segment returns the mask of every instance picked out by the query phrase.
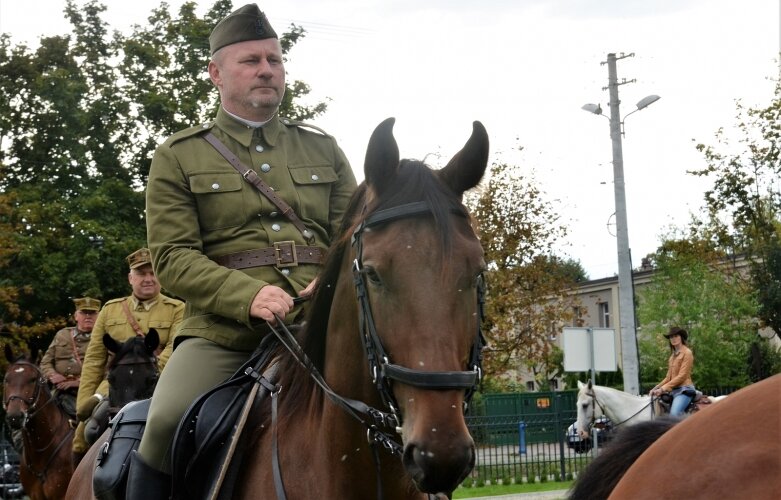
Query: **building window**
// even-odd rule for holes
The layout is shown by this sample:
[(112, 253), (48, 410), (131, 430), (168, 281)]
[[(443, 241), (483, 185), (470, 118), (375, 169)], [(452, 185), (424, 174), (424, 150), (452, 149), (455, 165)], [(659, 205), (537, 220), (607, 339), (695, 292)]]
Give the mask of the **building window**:
[(535, 389), (535, 385), (533, 381), (528, 381), (526, 384), (527, 390), (531, 392), (533, 392)]
[(551, 390), (558, 390), (559, 388), (558, 380), (556, 379), (552, 379), (548, 382), (550, 382), (550, 386)]
[(606, 328), (610, 328), (610, 321), (609, 302), (601, 302), (598, 304), (599, 310), (599, 327)]
[(579, 327), (583, 326), (583, 318), (582, 320), (583, 313), (582, 308), (575, 305), (572, 309), (572, 314), (573, 318), (572, 325), (574, 327)]

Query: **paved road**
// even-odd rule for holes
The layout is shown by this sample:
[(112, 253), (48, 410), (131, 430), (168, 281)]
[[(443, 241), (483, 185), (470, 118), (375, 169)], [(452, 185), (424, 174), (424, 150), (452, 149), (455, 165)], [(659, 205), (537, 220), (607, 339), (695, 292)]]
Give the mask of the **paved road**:
[(537, 492), (487, 497), (481, 497), (470, 499), (464, 499), (467, 500), (561, 500), (566, 498), (568, 490), (555, 490), (551, 491)]

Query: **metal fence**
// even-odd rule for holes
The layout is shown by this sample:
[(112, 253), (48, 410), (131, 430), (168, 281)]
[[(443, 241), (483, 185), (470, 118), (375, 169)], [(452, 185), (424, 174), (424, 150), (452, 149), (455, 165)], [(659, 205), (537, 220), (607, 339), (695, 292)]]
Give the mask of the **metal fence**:
[(571, 448), (567, 438), (567, 429), (576, 419), (575, 405), (564, 405), (561, 397), (554, 396), (548, 412), (521, 413), (510, 415), (467, 416), (467, 424), (476, 443), (477, 455), (474, 470), (466, 481), (468, 486), (477, 486), (490, 483), (526, 483), (569, 480), (575, 478), (592, 461), (592, 452), (581, 448)]

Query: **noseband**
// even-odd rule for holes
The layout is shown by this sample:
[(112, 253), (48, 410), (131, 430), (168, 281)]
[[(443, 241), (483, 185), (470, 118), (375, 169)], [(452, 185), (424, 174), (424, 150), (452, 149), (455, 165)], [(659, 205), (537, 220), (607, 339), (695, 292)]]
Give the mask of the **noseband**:
[[(385, 224), (399, 219), (432, 214), (429, 204), (422, 201), (402, 205), (372, 213), (357, 226), (352, 235), (352, 244), (356, 249), (356, 257), (353, 263), (353, 274), (359, 305), (359, 327), (368, 362), (370, 375), (384, 403), (396, 418), (398, 426), (402, 424), (396, 400), (391, 387), (391, 380), (429, 390), (450, 390), (463, 389), (467, 392), (463, 403), (465, 412), (481, 378), (482, 349), (485, 343), (481, 330), (481, 325), (483, 317), (484, 293), (482, 276), (479, 281), (477, 297), (478, 311), (477, 327), (468, 362), (467, 371), (440, 371), (436, 372), (416, 370), (391, 363), (377, 332), (368, 296), (363, 268), (362, 255), (363, 249), (362, 236), (365, 229)], [(464, 210), (454, 208), (450, 211), (459, 216), (468, 217)]]

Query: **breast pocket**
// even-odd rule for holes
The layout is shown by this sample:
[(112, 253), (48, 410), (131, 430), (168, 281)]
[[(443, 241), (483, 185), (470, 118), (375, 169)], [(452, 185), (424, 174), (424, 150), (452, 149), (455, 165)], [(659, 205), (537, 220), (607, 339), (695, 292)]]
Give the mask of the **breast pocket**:
[(316, 220), (327, 226), (329, 215), (329, 204), (332, 186), (339, 178), (331, 165), (291, 165), (289, 169), (298, 194), (301, 211), (300, 216)]
[(153, 327), (158, 333), (160, 341), (160, 345), (165, 345), (168, 341), (170, 337), (170, 329), (173, 322), (169, 321), (151, 319), (148, 324), (150, 331)]
[(208, 231), (243, 225), (246, 219), (244, 207), (242, 189), (244, 181), (238, 173), (214, 172), (200, 172), (190, 176), (190, 189), (195, 197), (198, 208), (198, 215), (201, 228)]

